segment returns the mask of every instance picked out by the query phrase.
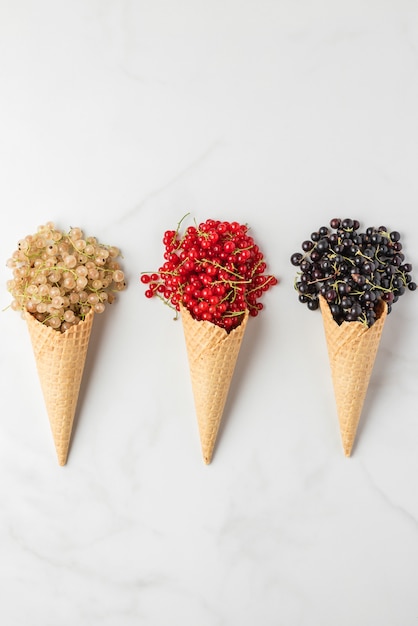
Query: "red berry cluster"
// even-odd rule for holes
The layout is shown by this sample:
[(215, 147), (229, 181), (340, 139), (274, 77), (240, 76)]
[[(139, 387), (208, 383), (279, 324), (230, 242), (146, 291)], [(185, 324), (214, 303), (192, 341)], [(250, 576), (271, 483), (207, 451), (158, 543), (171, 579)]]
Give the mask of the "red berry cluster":
[(265, 274), (266, 266), (263, 255), (251, 236), (248, 235), (248, 227), (237, 222), (226, 222), (209, 219), (205, 222), (186, 229), (182, 237), (179, 232), (181, 221), (176, 231), (170, 229), (164, 233), (163, 242), (165, 249), (163, 266), (159, 268), (158, 273), (145, 273), (141, 275), (141, 282), (147, 285), (145, 296), (151, 298), (156, 295), (178, 312), (181, 304), (189, 310), (194, 319), (209, 321), (223, 328), (228, 332), (240, 324), (247, 308), (251, 316), (256, 316), (263, 307), (259, 300), (263, 293), (278, 282), (274, 276)]

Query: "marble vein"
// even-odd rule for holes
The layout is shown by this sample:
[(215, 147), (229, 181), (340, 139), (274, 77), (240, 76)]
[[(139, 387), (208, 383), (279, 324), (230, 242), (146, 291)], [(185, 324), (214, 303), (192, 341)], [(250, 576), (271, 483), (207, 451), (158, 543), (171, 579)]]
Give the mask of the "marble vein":
[(188, 175), (203, 164), (221, 144), (221, 140), (217, 140), (212, 143), (181, 170), (160, 186), (146, 194), (144, 198), (132, 208), (125, 213), (118, 219), (118, 223), (121, 223), (136, 216), (148, 203), (149, 201), (163, 193), (169, 189), (179, 181)]
[(418, 530), (418, 520), (411, 511), (397, 503), (392, 500), (387, 493), (380, 487), (372, 477), (369, 471), (365, 467), (362, 463), (362, 468), (364, 475), (367, 479), (374, 492), (379, 495), (380, 499), (389, 507), (400, 517), (402, 517), (404, 521), (410, 525), (414, 526), (415, 529)]
[(110, 571), (101, 569), (93, 569), (87, 565), (82, 565), (75, 560), (74, 556), (70, 554), (67, 561), (59, 559), (43, 554), (38, 550), (29, 545), (10, 528), (9, 535), (14, 542), (21, 548), (22, 552), (51, 567), (60, 570), (65, 571), (74, 576), (79, 576), (86, 579), (90, 582), (93, 580), (101, 584), (109, 585), (122, 590), (133, 589), (157, 588), (171, 582), (170, 578), (160, 572), (156, 573), (148, 570), (147, 574), (142, 576), (128, 574), (122, 578), (118, 579), (110, 576)]

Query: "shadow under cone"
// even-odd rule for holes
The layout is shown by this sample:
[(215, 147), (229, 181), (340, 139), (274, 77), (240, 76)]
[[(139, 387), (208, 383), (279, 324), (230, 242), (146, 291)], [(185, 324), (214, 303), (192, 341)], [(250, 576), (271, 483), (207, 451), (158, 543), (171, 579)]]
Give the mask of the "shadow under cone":
[(185, 307), (181, 307), (181, 315), (188, 357), (195, 406), (198, 423), (203, 459), (207, 465), (211, 462), (218, 432), (236, 362), (248, 320), (247, 310), (241, 324), (229, 333), (222, 328), (208, 321), (196, 321)]
[(350, 456), (375, 360), (387, 314), (387, 306), (382, 302), (378, 318), (372, 326), (368, 327), (360, 322), (344, 322), (340, 325), (334, 320), (328, 302), (320, 295), (320, 305), (323, 321), (338, 415), (343, 448), (345, 456)]
[(30, 335), (40, 382), (54, 440), (59, 465), (66, 465), (73, 424), (83, 372), (94, 315), (91, 310), (84, 320), (73, 326), (64, 333), (48, 327), (37, 320), (30, 313), (26, 313), (25, 317)]

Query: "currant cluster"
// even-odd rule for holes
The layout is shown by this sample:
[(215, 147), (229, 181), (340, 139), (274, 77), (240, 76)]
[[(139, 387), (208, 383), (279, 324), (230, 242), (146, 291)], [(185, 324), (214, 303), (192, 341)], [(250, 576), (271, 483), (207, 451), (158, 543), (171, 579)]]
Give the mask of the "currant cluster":
[(91, 309), (97, 313), (103, 313), (106, 304), (114, 302), (115, 293), (123, 290), (126, 286), (124, 274), (117, 261), (120, 252), (116, 247), (100, 244), (95, 237), (85, 237), (81, 228), (73, 228), (67, 233), (60, 232), (51, 221), (39, 227), (36, 234), (27, 236), (19, 241), (16, 249), (6, 265), (13, 270), (13, 279), (8, 281), (7, 287), (14, 299), (11, 306), (14, 310), (28, 311), (35, 316), (37, 320), (59, 331), (64, 332), (84, 318)]
[(291, 257), (291, 263), (301, 269), (294, 283), (301, 303), (306, 303), (309, 309), (314, 310), (318, 308), (318, 297), (320, 293), (329, 304), (334, 319), (339, 325), (344, 321), (359, 321), (370, 327), (378, 317), (383, 301), (387, 306), (388, 313), (407, 288), (413, 292), (416, 288), (416, 283), (412, 281), (411, 275), (412, 265), (405, 261), (399, 232), (389, 230), (384, 226), (367, 228), (364, 232), (359, 232), (360, 225), (357, 220), (335, 218), (330, 221), (330, 227), (322, 226), (302, 243), (302, 252), (296, 252)]
[(278, 281), (274, 276), (266, 274), (266, 264), (262, 253), (248, 232), (248, 227), (237, 222), (229, 222), (209, 219), (205, 222), (187, 228), (182, 236), (179, 232), (182, 220), (175, 231), (170, 229), (164, 233), (163, 242), (165, 249), (164, 256), (165, 262), (156, 273), (142, 273), (141, 280), (147, 287), (144, 295), (149, 298), (157, 296), (174, 309), (179, 312), (180, 304), (187, 308), (195, 320), (206, 320), (223, 328), (228, 332), (240, 324), (247, 308), (251, 316), (256, 316), (264, 306), (258, 299)]

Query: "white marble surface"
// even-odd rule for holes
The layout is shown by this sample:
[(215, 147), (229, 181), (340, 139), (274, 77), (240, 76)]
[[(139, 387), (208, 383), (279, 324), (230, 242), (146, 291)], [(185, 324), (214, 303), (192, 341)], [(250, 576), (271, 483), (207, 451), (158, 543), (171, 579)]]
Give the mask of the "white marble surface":
[[(333, 216), (358, 218), (364, 226), (384, 223), (401, 232), (408, 257), (418, 270), (417, 230), (418, 182), (418, 3), (406, 0), (337, 1), (281, 0), (73, 0), (0, 0), (0, 191), (1, 309), (9, 304), (6, 261), (19, 239), (50, 219), (62, 228), (77, 226), (122, 249), (129, 286), (116, 305), (95, 322), (68, 464), (63, 469), (57, 464), (25, 323), (10, 309), (1, 313), (0, 528), (0, 622), (6, 626), (231, 626), (277, 626), (418, 625), (418, 422), (416, 414), (418, 370), (417, 295), (408, 292), (388, 318), (352, 459), (342, 455), (320, 313), (310, 313), (297, 302), (289, 258), (305, 236)], [(210, 467), (202, 464), (181, 326), (160, 303), (145, 300), (138, 275), (161, 264), (161, 234), (189, 210), (200, 221), (210, 217), (248, 222), (281, 284), (267, 294), (265, 313), (250, 322), (238, 364), (215, 457)]]

